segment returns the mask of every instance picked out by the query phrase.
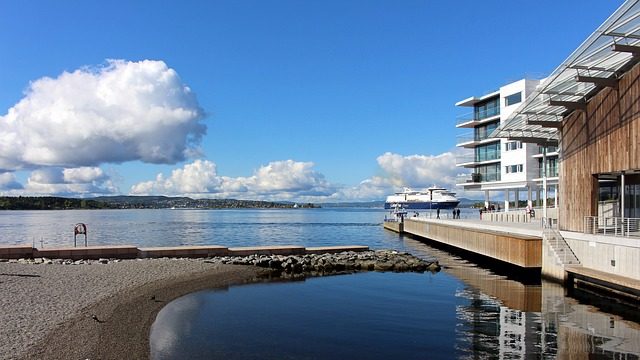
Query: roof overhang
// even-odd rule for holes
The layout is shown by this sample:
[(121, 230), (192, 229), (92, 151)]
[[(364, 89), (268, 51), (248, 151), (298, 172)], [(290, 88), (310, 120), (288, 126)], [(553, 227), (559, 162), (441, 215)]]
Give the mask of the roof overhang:
[(470, 97), (466, 99), (460, 101), (455, 104), (455, 106), (473, 106), (478, 103), (494, 97), (499, 96), (500, 92), (498, 91), (494, 91), (494, 92), (484, 95), (480, 97)]
[(588, 100), (603, 88), (616, 87), (618, 79), (634, 65), (640, 61), (640, 0), (628, 0), (618, 9), (592, 34), (544, 81), (537, 88), (490, 136), (494, 137), (516, 139), (527, 142), (558, 141), (558, 130), (564, 117), (574, 111), (583, 111)]

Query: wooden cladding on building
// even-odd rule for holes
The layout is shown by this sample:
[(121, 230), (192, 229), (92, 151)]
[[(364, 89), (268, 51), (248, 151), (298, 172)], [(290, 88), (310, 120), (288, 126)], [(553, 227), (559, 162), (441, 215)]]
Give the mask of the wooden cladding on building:
[(619, 80), (618, 89), (608, 88), (603, 89), (588, 101), (586, 111), (575, 111), (565, 117), (561, 131), (561, 143), (562, 155), (560, 171), (560, 201), (559, 221), (561, 229), (572, 231), (583, 231), (584, 216), (597, 216), (598, 185), (595, 174), (618, 173), (627, 170), (640, 168), (640, 65), (637, 64)]

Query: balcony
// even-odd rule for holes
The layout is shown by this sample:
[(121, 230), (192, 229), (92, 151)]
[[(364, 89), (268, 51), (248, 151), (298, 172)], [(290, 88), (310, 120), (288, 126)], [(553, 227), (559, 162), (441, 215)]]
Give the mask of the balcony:
[(490, 151), (492, 152), (478, 153), (480, 154), (470, 153), (463, 154), (456, 156), (456, 166), (469, 165), (476, 165), (477, 163), (497, 161), (501, 159), (501, 151)]
[(501, 180), (501, 173), (490, 173), (486, 174), (476, 173), (472, 173), (462, 176), (458, 177), (457, 182), (459, 184), (474, 184), (486, 182), (492, 182)]
[(480, 142), (486, 140), (490, 140), (499, 141), (499, 138), (493, 138), (489, 137), (490, 132), (483, 134), (479, 134), (472, 132), (456, 136), (456, 146), (473, 146)]
[[(556, 166), (548, 166), (547, 169), (547, 177), (558, 177), (558, 167)], [(538, 167), (538, 178), (542, 178), (544, 174), (543, 175), (543, 171), (542, 167)]]
[[(552, 154), (557, 154), (558, 150), (559, 149), (555, 146), (548, 146), (547, 149), (547, 154), (548, 156)], [(533, 156), (535, 157), (542, 157), (543, 155), (543, 147), (539, 146), (538, 147), (536, 155)]]
[(484, 122), (495, 120), (500, 114), (499, 108), (489, 109), (476, 111), (463, 114), (456, 117), (456, 127), (473, 127)]

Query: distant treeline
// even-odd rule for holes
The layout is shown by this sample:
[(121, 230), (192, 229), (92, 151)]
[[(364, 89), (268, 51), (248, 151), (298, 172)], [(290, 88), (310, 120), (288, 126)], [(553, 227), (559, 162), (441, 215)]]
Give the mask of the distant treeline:
[(105, 209), (116, 208), (114, 205), (107, 203), (94, 200), (55, 197), (0, 197), (0, 210), (51, 210), (74, 209)]
[(110, 196), (85, 199), (54, 197), (24, 197), (0, 197), (0, 210), (53, 210), (76, 209), (160, 209), (165, 208), (218, 209), (241, 208), (314, 208), (319, 206), (309, 203), (301, 204), (247, 200), (223, 199), (193, 199), (186, 197), (142, 196)]

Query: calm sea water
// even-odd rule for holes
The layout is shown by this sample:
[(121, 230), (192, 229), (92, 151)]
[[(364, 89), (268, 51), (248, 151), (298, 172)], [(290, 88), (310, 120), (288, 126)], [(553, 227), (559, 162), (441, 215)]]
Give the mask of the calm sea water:
[[(237, 246), (277, 244), (322, 245), (354, 244), (407, 251), (424, 258), (437, 258), (445, 268), (438, 274), (390, 273), (364, 273), (308, 279), (304, 281), (263, 283), (189, 294), (170, 303), (159, 313), (151, 332), (151, 349), (153, 359), (253, 359), (416, 358), (506, 358), (510, 359), (547, 358), (638, 359), (640, 355), (640, 324), (637, 310), (622, 309), (587, 294), (566, 295), (563, 288), (552, 283), (536, 281), (524, 283), (499, 274), (500, 270), (483, 267), (414, 239), (383, 230), (381, 224), (386, 212), (368, 209), (298, 209), (292, 210), (144, 210), (0, 212), (0, 244), (34, 243), (39, 246), (69, 245), (73, 243), (73, 225), (78, 222), (87, 223), (89, 230), (89, 244), (131, 244), (143, 246), (194, 244)], [(474, 217), (476, 212), (468, 211), (467, 216)]]
[[(160, 246), (195, 245), (248, 246), (271, 245), (294, 245), (323, 246), (348, 244), (367, 245), (373, 248), (395, 248), (399, 245), (395, 234), (381, 230), (381, 224), (388, 211), (380, 209), (352, 209), (329, 208), (325, 209), (223, 210), (172, 210), (168, 209), (150, 210), (76, 210), (54, 211), (0, 211), (0, 244), (33, 244), (37, 247), (68, 246), (74, 243), (73, 229), (76, 223), (86, 223), (88, 230), (88, 245), (106, 244), (115, 245)], [(475, 211), (465, 210), (462, 216), (476, 216)]]

